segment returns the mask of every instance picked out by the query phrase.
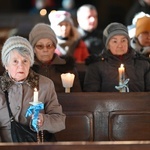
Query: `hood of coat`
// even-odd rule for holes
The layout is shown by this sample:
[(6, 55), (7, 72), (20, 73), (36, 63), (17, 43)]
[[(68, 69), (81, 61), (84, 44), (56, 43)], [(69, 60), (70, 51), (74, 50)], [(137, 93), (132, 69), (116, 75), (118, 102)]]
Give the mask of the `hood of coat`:
[(132, 37), (130, 44), (133, 49), (137, 52), (141, 54), (148, 55), (150, 54), (150, 46), (144, 47), (142, 47), (139, 43), (137, 38), (135, 36), (133, 39)]

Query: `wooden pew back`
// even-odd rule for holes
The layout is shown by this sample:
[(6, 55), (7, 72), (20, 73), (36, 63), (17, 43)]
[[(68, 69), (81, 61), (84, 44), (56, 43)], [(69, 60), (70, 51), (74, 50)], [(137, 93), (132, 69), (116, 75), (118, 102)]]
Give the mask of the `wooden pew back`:
[(68, 93), (70, 94), (62, 93), (58, 93), (58, 98), (63, 107), (64, 112), (67, 116), (66, 123), (66, 129), (56, 134), (58, 141), (114, 141), (137, 140), (150, 140), (150, 93), (143, 92), (135, 93), (110, 93), (88, 92), (81, 92), (79, 93)]

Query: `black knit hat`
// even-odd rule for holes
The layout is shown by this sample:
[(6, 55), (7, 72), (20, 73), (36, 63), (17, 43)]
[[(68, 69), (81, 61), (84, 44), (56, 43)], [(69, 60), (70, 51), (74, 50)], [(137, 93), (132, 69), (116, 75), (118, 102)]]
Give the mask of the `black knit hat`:
[(126, 36), (126, 37), (128, 40), (130, 44), (130, 39), (128, 34), (128, 30), (127, 29), (125, 25), (124, 27), (124, 25), (120, 23), (114, 22), (115, 23), (111, 23), (104, 29), (103, 34), (103, 41), (106, 47), (107, 47), (109, 41), (113, 36), (118, 35), (122, 35)]

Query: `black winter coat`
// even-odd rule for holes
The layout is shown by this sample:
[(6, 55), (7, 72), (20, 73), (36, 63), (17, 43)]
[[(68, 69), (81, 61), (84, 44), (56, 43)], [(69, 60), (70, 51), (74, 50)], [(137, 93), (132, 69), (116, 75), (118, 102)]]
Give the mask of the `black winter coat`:
[[(150, 91), (150, 63), (145, 59), (138, 54), (133, 50), (129, 50), (128, 54), (123, 55), (121, 59), (119, 57), (115, 56), (108, 50), (104, 50), (104, 52), (100, 55), (102, 56), (97, 56), (96, 61), (88, 65), (87, 70), (85, 77), (84, 84), (84, 91), (91, 92), (118, 92), (118, 90), (114, 87), (119, 85), (119, 76), (118, 69), (122, 63), (125, 67), (125, 75), (126, 79), (129, 78), (130, 80), (128, 84), (129, 90), (131, 92), (143, 92)], [(92, 61), (94, 60), (93, 58)]]

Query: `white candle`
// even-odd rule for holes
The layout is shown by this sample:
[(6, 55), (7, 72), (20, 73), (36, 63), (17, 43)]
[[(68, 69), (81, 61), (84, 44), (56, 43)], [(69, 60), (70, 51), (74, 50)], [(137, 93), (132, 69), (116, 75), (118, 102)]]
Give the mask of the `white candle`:
[(65, 73), (61, 74), (61, 76), (63, 87), (65, 87), (65, 91), (66, 93), (70, 93), (70, 89), (73, 85), (74, 80), (75, 76), (74, 74), (68, 73)]
[(37, 103), (38, 101), (38, 92), (36, 88), (34, 90), (33, 102)]
[(122, 63), (118, 69), (119, 75), (119, 84), (122, 84), (124, 82), (125, 78), (125, 69), (123, 64)]

